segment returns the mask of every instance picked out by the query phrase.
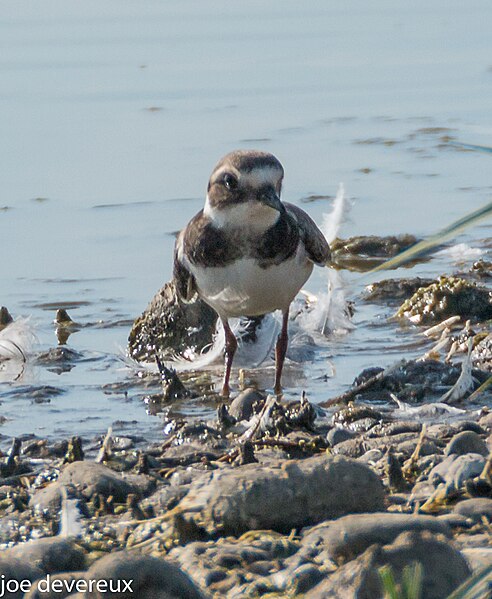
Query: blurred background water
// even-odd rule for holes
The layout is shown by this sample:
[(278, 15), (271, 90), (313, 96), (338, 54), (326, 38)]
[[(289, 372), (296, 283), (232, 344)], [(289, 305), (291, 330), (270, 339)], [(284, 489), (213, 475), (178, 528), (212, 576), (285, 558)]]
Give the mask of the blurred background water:
[[(109, 394), (104, 386), (129, 376), (115, 356), (124, 349), (131, 323), (171, 274), (173, 235), (201, 208), (211, 168), (222, 155), (238, 147), (263, 149), (275, 153), (286, 169), (283, 199), (302, 205), (319, 223), (342, 181), (353, 204), (340, 235), (412, 233), (424, 237), (491, 199), (490, 154), (463, 152), (446, 143), (450, 138), (469, 143), (492, 145), (492, 55), (490, 43), (491, 4), (485, 0), (400, 3), (388, 0), (300, 3), (294, 0), (236, 3), (224, 0), (128, 1), (20, 0), (0, 3), (0, 241), (0, 302), (15, 316), (31, 316), (43, 350), (57, 345), (52, 322), (57, 307), (67, 306), (74, 320), (90, 325), (70, 337), (68, 344), (84, 358), (65, 372), (34, 366), (21, 382), (0, 384), (0, 412), (6, 419), (0, 430), (5, 435), (95, 433), (116, 422), (120, 429), (160, 435), (162, 420), (148, 415), (141, 399), (117, 392)], [(389, 311), (357, 302), (360, 276), (347, 273), (344, 278), (350, 296), (357, 301), (356, 331), (334, 342), (308, 369), (302, 384), (314, 400), (324, 399), (345, 388), (363, 367), (389, 364), (402, 351), (398, 332), (384, 324)], [(434, 276), (452, 269), (449, 257), (441, 256), (406, 273)], [(481, 247), (491, 231), (488, 222), (464, 234), (458, 241)], [(26, 384), (55, 387), (49, 403), (38, 403), (24, 390)], [(326, 286), (326, 276), (320, 270), (311, 279), (307, 288), (315, 294)], [(195, 413), (207, 415), (211, 410), (194, 406)], [(312, 195), (329, 197), (304, 203)]]

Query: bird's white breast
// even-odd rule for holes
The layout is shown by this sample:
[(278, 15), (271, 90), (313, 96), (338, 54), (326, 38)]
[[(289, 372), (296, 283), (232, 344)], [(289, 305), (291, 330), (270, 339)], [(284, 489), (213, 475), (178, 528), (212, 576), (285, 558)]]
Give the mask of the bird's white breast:
[(200, 296), (224, 318), (244, 316), (253, 316), (268, 313), (278, 309), (286, 310), (298, 292), (310, 276), (314, 265), (307, 258), (303, 244), (299, 243), (296, 254), (289, 259), (279, 264), (273, 264), (263, 269), (254, 258), (245, 257), (225, 266), (217, 267), (206, 267), (188, 264), (189, 269), (195, 277)]

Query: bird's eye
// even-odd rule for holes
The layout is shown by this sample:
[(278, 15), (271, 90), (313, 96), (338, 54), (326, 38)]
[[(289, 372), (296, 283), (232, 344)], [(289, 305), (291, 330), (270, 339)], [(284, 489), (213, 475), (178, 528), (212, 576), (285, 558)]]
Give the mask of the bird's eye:
[(226, 173), (223, 178), (223, 183), (225, 187), (229, 190), (233, 190), (237, 188), (238, 184), (238, 182), (236, 178), (232, 175), (228, 173)]

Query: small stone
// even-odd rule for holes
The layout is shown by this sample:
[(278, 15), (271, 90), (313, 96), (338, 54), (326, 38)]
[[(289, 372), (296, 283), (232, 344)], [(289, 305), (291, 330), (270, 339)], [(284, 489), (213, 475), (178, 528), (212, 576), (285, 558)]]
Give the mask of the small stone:
[(38, 513), (55, 515), (61, 508), (61, 500), (64, 487), (68, 498), (78, 498), (79, 496), (76, 488), (72, 485), (65, 485), (59, 481), (55, 481), (42, 488), (36, 489), (30, 499), (29, 506)]
[(253, 407), (255, 403), (259, 403), (265, 400), (266, 396), (262, 393), (253, 388), (247, 388), (238, 395), (232, 402), (229, 407), (229, 414), (234, 417), (237, 421), (249, 420), (253, 414)]
[[(106, 556), (95, 562), (87, 572), (86, 580), (106, 580), (112, 584), (113, 591), (119, 583), (120, 592), (105, 592), (103, 596), (109, 599), (116, 599), (129, 595), (128, 591), (124, 592), (123, 582), (131, 583), (132, 596), (142, 599), (203, 599), (202, 595), (187, 575), (176, 566), (165, 560), (147, 556), (141, 556), (132, 552), (120, 551)], [(97, 599), (100, 595), (94, 592), (86, 594), (88, 599)]]
[(295, 595), (293, 596), (301, 595), (307, 592), (320, 582), (324, 577), (324, 575), (319, 568), (312, 564), (304, 564), (297, 568), (291, 575), (291, 581), (289, 587), (289, 591)]
[(470, 453), (481, 454), (479, 455), (487, 456), (489, 452), (486, 444), (483, 440), (477, 433), (470, 431), (463, 431), (453, 437), (448, 444), (445, 450), (445, 455), (448, 456), (452, 454), (463, 455)]
[(70, 540), (59, 537), (51, 537), (32, 540), (15, 546), (4, 551), (2, 556), (16, 558), (33, 565), (40, 569), (47, 574), (62, 572), (81, 570), (85, 568), (86, 558), (84, 552), (80, 549)]
[(480, 418), (479, 422), (478, 422), (480, 426), (489, 432), (492, 432), (492, 411), (491, 411), (486, 414)]
[(74, 485), (84, 498), (89, 499), (95, 494), (107, 497), (112, 496), (116, 502), (124, 503), (129, 493), (139, 494), (139, 490), (137, 486), (127, 481), (120, 475), (104, 465), (93, 462), (83, 461), (84, 462), (77, 461), (65, 467), (58, 479), (60, 483)]
[(481, 547), (479, 548), (466, 548), (461, 551), (463, 555), (474, 572), (477, 572), (489, 567), (492, 562), (492, 547)]
[(350, 560), (360, 554), (373, 544), (385, 544), (393, 542), (401, 533), (408, 531), (425, 531), (442, 534), (451, 538), (451, 529), (446, 523), (438, 521), (432, 516), (381, 512), (368, 514), (352, 514), (331, 522), (323, 523), (308, 530), (302, 541), (303, 546), (313, 546), (322, 544), (325, 548), (326, 554), (330, 559), (339, 560)]
[(355, 433), (352, 431), (343, 428), (333, 427), (327, 434), (326, 440), (329, 446), (333, 447), (340, 443), (348, 440), (354, 437)]
[(32, 583), (43, 576), (43, 571), (39, 568), (24, 561), (23, 559), (19, 559), (9, 556), (8, 557), (3, 551), (0, 558), (0, 579), (6, 581), (10, 580), (15, 581), (20, 584), (25, 581), (23, 590), (9, 593), (3, 596), (9, 599), (23, 599), (24, 595), (30, 588), (29, 582)]
[(422, 564), (423, 572), (421, 597), (427, 599), (444, 599), (470, 576), (471, 571), (464, 557), (447, 542), (442, 541), (428, 533), (404, 532), (389, 546), (373, 545), (357, 558), (341, 566), (336, 572), (305, 594), (304, 599), (360, 599), (380, 599), (384, 594), (379, 573), (381, 566), (389, 566), (398, 585), (401, 581), (404, 569), (411, 567), (416, 563)]
[(471, 498), (473, 499), (464, 500), (458, 503), (454, 508), (454, 512), (467, 517), (478, 523), (482, 522), (482, 518), (486, 518), (490, 522), (492, 522), (492, 499), (486, 498)]
[(441, 463), (436, 466), (429, 472), (428, 477), (429, 482), (436, 487), (442, 483), (446, 484), (449, 493), (462, 489), (467, 481), (481, 474), (485, 464), (485, 458), (478, 454), (469, 453), (464, 455), (456, 456), (456, 454), (452, 454), (446, 457)]

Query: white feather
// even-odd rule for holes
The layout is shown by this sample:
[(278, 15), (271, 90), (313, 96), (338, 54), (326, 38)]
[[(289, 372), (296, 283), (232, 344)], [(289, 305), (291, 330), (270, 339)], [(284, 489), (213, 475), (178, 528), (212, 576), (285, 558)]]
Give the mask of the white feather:
[(29, 318), (18, 318), (0, 331), (0, 362), (7, 360), (26, 362), (32, 351), (33, 346), (37, 343), (37, 338)]

